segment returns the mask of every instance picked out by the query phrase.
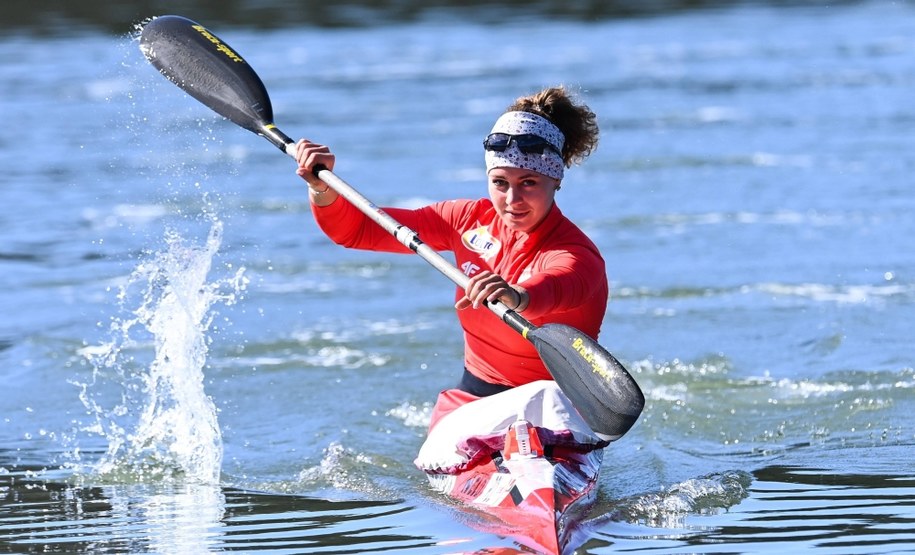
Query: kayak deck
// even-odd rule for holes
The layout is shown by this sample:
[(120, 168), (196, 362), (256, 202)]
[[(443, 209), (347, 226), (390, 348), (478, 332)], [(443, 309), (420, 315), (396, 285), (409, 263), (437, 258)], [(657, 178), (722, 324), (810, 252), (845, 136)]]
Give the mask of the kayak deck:
[(526, 547), (547, 554), (560, 554), (565, 549), (570, 529), (590, 508), (596, 498), (597, 484), (603, 451), (580, 452), (565, 450), (560, 454), (551, 452), (548, 448), (546, 455), (529, 458), (505, 458), (498, 452), (491, 459), (458, 474), (429, 474), (429, 480), (433, 488), (470, 507), (477, 509), (488, 517), (487, 531), (511, 537)]
[(596, 498), (598, 477), (603, 457), (603, 450), (610, 442), (593, 432), (553, 381), (544, 380), (519, 386), (497, 394), (468, 402), (450, 411), (433, 425), (414, 462), (427, 476), (432, 487), (483, 518), (472, 523), (474, 528), (511, 538), (527, 551), (553, 555), (560, 554), (567, 548), (571, 528), (584, 517)]

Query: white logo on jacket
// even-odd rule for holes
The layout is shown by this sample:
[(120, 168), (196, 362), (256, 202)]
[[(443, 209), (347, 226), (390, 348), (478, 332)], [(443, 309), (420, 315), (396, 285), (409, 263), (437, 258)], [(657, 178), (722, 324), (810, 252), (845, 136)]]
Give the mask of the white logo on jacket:
[(480, 267), (476, 264), (470, 261), (462, 263), (461, 268), (463, 270), (464, 274), (468, 276), (468, 277), (472, 276), (480, 270)]

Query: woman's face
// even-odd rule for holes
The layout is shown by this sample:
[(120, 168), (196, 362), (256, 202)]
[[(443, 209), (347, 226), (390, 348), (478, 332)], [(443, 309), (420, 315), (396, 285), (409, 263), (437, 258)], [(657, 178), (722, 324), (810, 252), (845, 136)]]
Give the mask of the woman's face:
[(519, 168), (502, 167), (492, 169), (488, 175), (490, 197), (497, 212), (507, 227), (516, 231), (531, 232), (542, 222), (551, 209), (556, 191), (560, 183), (558, 180), (533, 171)]

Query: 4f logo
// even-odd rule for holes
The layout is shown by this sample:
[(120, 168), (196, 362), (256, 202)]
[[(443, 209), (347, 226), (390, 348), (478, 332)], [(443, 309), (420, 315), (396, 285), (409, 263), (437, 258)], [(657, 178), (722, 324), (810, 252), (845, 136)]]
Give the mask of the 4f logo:
[(480, 270), (480, 267), (472, 262), (467, 261), (469, 262), (465, 262), (460, 266), (466, 276), (471, 277)]

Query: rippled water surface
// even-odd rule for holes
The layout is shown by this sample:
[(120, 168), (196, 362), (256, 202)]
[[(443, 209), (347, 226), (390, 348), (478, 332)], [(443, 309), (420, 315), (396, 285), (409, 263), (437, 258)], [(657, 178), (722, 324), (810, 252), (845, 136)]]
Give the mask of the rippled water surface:
[[(271, 91), (277, 123), (286, 133), (330, 144), (339, 156), (336, 172), (380, 205), (412, 206), (435, 200), (485, 195), (480, 142), (496, 116), (516, 96), (559, 82), (579, 90), (599, 117), (603, 142), (585, 165), (569, 171), (557, 203), (600, 245), (613, 289), (600, 341), (630, 368), (648, 398), (636, 427), (606, 451), (597, 505), (569, 548), (577, 553), (646, 552), (781, 552), (878, 553), (912, 551), (915, 358), (910, 322), (915, 302), (915, 202), (911, 187), (915, 158), (915, 11), (906, 3), (872, 2), (823, 6), (740, 4), (621, 18), (620, 12), (552, 18), (548, 9), (499, 20), (468, 7), (357, 26), (210, 25), (251, 63)], [(416, 257), (345, 251), (329, 243), (314, 226), (293, 164), (267, 142), (222, 120), (166, 82), (141, 58), (130, 24), (119, 34), (79, 28), (67, 33), (18, 28), (0, 38), (0, 104), (8, 118), (0, 133), (0, 425), (0, 552), (92, 552), (459, 553), (514, 546), (514, 539), (493, 533), (482, 518), (436, 496), (413, 465), (436, 393), (456, 381), (462, 350), (449, 281)]]

